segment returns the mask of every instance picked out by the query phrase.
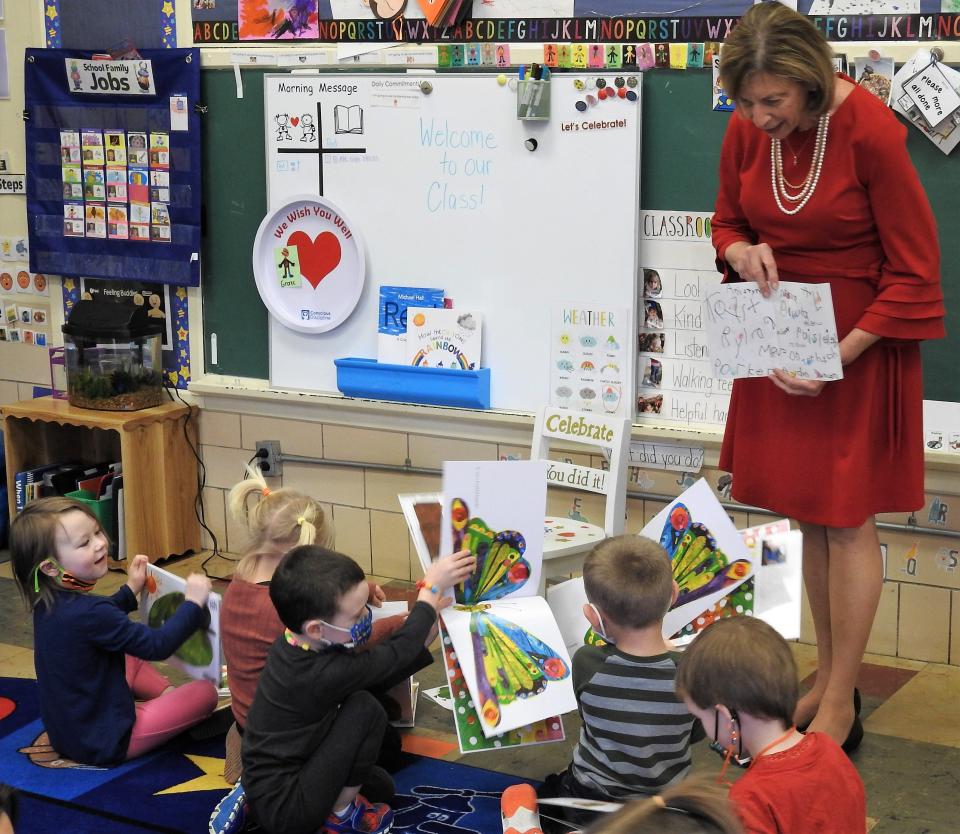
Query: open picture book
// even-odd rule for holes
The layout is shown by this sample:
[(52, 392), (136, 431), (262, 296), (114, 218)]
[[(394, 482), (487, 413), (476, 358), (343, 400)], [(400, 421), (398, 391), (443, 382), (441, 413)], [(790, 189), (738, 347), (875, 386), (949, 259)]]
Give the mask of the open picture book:
[[(671, 559), (673, 575), (681, 591), (664, 620), (663, 636), (683, 646), (709, 624), (723, 617), (744, 615), (762, 618), (789, 640), (800, 635), (802, 533), (791, 530), (786, 519), (737, 531), (705, 480), (700, 480), (669, 504), (646, 525), (641, 534), (660, 542)], [(582, 576), (550, 587), (546, 596), (562, 634), (568, 652), (572, 654), (582, 645), (600, 641), (581, 610), (587, 599)]]
[[(220, 623), (221, 595), (210, 592), (205, 611), (205, 625), (193, 633), (174, 653), (167, 661), (195, 679), (209, 680), (219, 687), (222, 674)], [(186, 580), (152, 564), (147, 566), (147, 577), (140, 599), (139, 614), (142, 622), (153, 628), (161, 627), (185, 601)]]
[(444, 465), (444, 496), (399, 496), (417, 550), (425, 569), (436, 556), (467, 548), (478, 557), (474, 573), (450, 592), (456, 602), (441, 613), (445, 656), (461, 748), (465, 751), (563, 739), (562, 723), (556, 716), (577, 708), (571, 682), (571, 662), (555, 620), (544, 599), (535, 594), (541, 568), (546, 492), (546, 463), (534, 462), (449, 462)]

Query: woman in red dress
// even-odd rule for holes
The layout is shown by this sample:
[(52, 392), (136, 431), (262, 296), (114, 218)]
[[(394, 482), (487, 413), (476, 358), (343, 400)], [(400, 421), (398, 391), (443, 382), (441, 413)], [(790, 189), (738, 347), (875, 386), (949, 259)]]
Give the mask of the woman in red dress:
[(832, 68), (832, 50), (809, 19), (774, 1), (751, 7), (723, 46), (720, 73), (725, 90), (737, 102), (738, 117), (731, 118), (722, 149), (712, 237), (725, 280), (755, 281), (765, 296), (777, 289), (779, 280), (830, 284), (845, 377), (833, 382), (798, 379), (781, 370), (765, 378), (735, 381), (719, 465), (733, 474), (733, 495), (741, 502), (763, 506), (797, 519), (804, 533), (803, 575), (815, 625), (819, 665), (814, 686), (799, 702), (795, 719), (853, 749), (863, 734), (854, 707), (854, 684), (877, 608), (884, 573), (874, 517), (876, 513), (919, 509), (923, 505), (922, 386), (919, 340), (944, 336), (936, 222), (905, 147), (906, 129), (882, 102)]

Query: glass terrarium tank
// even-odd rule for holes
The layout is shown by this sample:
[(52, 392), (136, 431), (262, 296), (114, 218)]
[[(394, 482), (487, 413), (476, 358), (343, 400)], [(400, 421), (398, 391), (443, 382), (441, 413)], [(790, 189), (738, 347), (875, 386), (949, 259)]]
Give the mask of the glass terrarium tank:
[(164, 325), (162, 320), (151, 318), (144, 306), (135, 306), (100, 299), (77, 301), (62, 329), (64, 336), (68, 400), (74, 406), (101, 410), (130, 411), (156, 406), (162, 402), (163, 385), (161, 348)]

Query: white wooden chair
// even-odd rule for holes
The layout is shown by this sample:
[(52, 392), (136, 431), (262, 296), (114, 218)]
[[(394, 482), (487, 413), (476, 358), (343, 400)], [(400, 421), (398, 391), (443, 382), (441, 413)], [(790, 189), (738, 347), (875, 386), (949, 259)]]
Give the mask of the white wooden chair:
[[(544, 594), (546, 579), (566, 575), (581, 569), (585, 555), (597, 543), (605, 538), (623, 534), (625, 526), (625, 499), (631, 425), (630, 419), (554, 408), (547, 408), (537, 413), (530, 458), (549, 461), (548, 485), (592, 492), (606, 496), (603, 526), (561, 517), (546, 516), (542, 566), (539, 593)], [(609, 471), (550, 460), (549, 453), (551, 441), (561, 441), (579, 446), (587, 446), (592, 454), (604, 454), (604, 450), (609, 450)]]

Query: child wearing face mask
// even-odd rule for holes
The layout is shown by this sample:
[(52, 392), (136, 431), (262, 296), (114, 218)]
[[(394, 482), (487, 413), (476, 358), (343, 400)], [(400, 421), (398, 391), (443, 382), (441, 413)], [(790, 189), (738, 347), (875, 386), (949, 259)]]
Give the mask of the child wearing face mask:
[(748, 834), (792, 834), (796, 832), (816, 832), (820, 834), (866, 834), (865, 788), (859, 774), (838, 743), (826, 732), (799, 733), (793, 721), (799, 687), (796, 665), (788, 643), (770, 625), (752, 617), (733, 617), (713, 622), (698, 635), (684, 654), (677, 678), (677, 690), (692, 713), (698, 717), (717, 746), (726, 750), (726, 760), (719, 779), (723, 779), (727, 761), (735, 755), (752, 757), (748, 771), (731, 787), (729, 796)]
[[(604, 644), (583, 646), (574, 654), (572, 676), (582, 722), (581, 736), (573, 752), (573, 760), (565, 772), (549, 776), (538, 793), (542, 798), (561, 796), (613, 801), (653, 795), (687, 777), (691, 766), (689, 747), (695, 720), (675, 693), (674, 682), (679, 657), (662, 636), (663, 618), (678, 594), (669, 556), (658, 543), (639, 535), (623, 535), (601, 541), (585, 558), (583, 576), (587, 600), (583, 613)], [(580, 825), (584, 819), (570, 819)]]
[(387, 721), (386, 712), (370, 690), (390, 687), (433, 661), (427, 647), (436, 635), (437, 611), (453, 601), (440, 592), (464, 580), (473, 570), (476, 559), (466, 550), (437, 560), (426, 570), (416, 603), (403, 625), (386, 639), (364, 651), (355, 651), (371, 636), (369, 589), (363, 570), (352, 558), (317, 545), (302, 545), (283, 556), (270, 582), (270, 597), (286, 631), (271, 647), (246, 722), (242, 743), (242, 784), (251, 818), (269, 834), (291, 834), (322, 831), (326, 834), (381, 834), (392, 826), (392, 811), (381, 801), (391, 799), (394, 787), (388, 773), (375, 766)]
[(107, 572), (108, 541), (93, 513), (81, 502), (62, 497), (49, 497), (29, 503), (10, 526), (10, 548), (15, 581), (29, 609), (33, 611), (36, 668), (41, 718), (51, 744), (61, 757), (91, 765), (112, 765), (143, 754), (209, 716), (217, 705), (217, 689), (208, 681), (194, 681), (175, 688), (146, 661), (167, 659), (202, 624), (211, 582), (197, 573), (187, 579), (185, 601), (162, 627), (155, 630), (127, 618), (139, 606), (137, 597), (146, 581), (147, 556), (137, 555), (130, 562), (127, 582), (111, 597), (89, 593)]
[[(283, 626), (270, 599), (269, 588), (273, 574), (282, 557), (295, 546), (311, 544), (330, 545), (334, 537), (329, 515), (315, 498), (289, 487), (270, 490), (260, 469), (249, 468), (250, 477), (234, 486), (228, 497), (228, 508), (235, 521), (246, 528), (249, 537), (244, 554), (224, 595), (221, 611), (222, 645), (227, 666), (232, 709), (236, 722), (227, 734), (224, 778), (233, 785), (241, 776), (240, 747), (246, 719), (269, 648), (283, 632)], [(375, 625), (370, 643), (375, 643), (399, 627), (403, 620), (402, 615), (379, 618)], [(386, 597), (382, 589), (372, 581), (369, 585), (368, 603), (379, 608)], [(383, 764), (393, 764), (400, 748), (400, 735), (394, 732)], [(389, 693), (382, 696), (385, 705), (390, 704)]]

